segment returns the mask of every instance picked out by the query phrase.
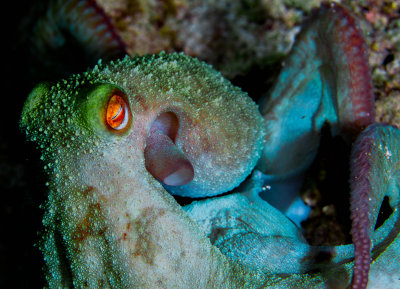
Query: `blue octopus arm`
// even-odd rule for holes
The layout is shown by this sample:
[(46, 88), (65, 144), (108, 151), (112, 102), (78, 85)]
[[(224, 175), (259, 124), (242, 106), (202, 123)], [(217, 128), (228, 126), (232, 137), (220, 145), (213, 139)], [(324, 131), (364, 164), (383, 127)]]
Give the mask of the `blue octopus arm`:
[[(304, 239), (300, 229), (278, 210), (261, 199), (258, 195), (263, 186), (254, 178), (241, 192), (222, 197), (195, 202), (183, 208), (206, 234), (214, 245), (225, 255), (235, 262), (242, 264), (256, 272), (261, 272), (279, 280), (271, 288), (345, 288), (349, 286), (356, 288), (367, 288), (399, 288), (400, 256), (400, 189), (400, 154), (398, 148), (400, 144), (400, 130), (394, 127), (380, 124), (375, 124), (370, 126), (359, 135), (355, 142), (353, 150), (352, 189), (361, 193), (353, 195), (353, 211), (354, 227), (353, 232), (355, 244), (336, 246), (310, 246)], [(375, 229), (375, 225), (384, 197), (389, 197), (389, 202), (393, 212), (383, 225)], [(367, 211), (367, 218), (359, 217)], [(276, 276), (287, 276), (282, 278)]]
[(278, 194), (286, 196), (286, 200), (282, 202), (283, 197), (276, 201), (270, 190), (263, 197), (284, 211), (288, 208), (298, 192), (304, 171), (308, 168), (316, 156), (320, 141), (321, 130), (324, 125), (328, 124), (333, 135), (340, 134), (350, 142), (363, 129), (374, 121), (374, 97), (372, 88), (370, 71), (366, 46), (355, 20), (346, 9), (339, 5), (329, 3), (316, 10), (304, 24), (288, 57), (285, 61), (283, 68), (273, 89), (260, 103), (260, 109), (265, 121), (266, 131), (264, 152), (258, 163), (257, 168), (264, 173), (265, 182)]
[[(314, 11), (309, 20), (305, 22), (301, 31), (271, 93), (261, 103), (261, 110), (265, 121), (266, 131), (264, 151), (257, 167), (262, 173), (260, 178), (271, 189), (260, 192), (261, 197), (281, 210), (290, 214), (291, 205), (298, 195), (304, 172), (310, 165), (316, 156), (320, 141), (322, 127), (328, 124), (333, 135), (341, 135), (348, 143), (352, 142), (361, 131), (374, 122), (374, 98), (366, 46), (362, 35), (353, 16), (342, 6), (332, 3), (324, 3), (320, 9)], [(360, 143), (370, 144), (365, 134), (355, 146), (355, 151), (351, 157), (352, 164), (351, 193), (352, 235), (356, 250), (355, 255), (355, 271), (352, 283), (353, 288), (365, 288), (368, 277), (370, 251), (371, 223), (373, 227), (376, 220), (370, 220), (369, 215), (376, 216), (371, 205), (372, 192), (367, 179), (368, 156), (366, 152), (358, 153)]]

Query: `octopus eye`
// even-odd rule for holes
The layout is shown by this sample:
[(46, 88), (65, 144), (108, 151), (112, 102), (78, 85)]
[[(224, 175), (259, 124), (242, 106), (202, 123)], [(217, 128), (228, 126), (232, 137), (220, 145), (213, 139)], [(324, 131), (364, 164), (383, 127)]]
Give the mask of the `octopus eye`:
[(130, 116), (128, 105), (126, 100), (121, 96), (114, 93), (109, 100), (107, 105), (106, 114), (106, 122), (111, 129), (118, 130), (122, 130), (127, 127), (129, 122)]

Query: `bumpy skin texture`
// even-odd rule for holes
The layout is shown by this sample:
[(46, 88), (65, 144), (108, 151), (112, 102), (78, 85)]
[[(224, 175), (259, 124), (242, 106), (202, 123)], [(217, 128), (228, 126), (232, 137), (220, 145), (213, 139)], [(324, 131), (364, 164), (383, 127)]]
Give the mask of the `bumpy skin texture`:
[[(231, 189), (240, 183), (250, 172), (260, 155), (264, 136), (262, 119), (253, 103), (238, 89), (232, 86), (211, 68), (185, 55), (162, 55), (124, 60), (106, 65), (100, 64), (90, 71), (56, 83), (39, 85), (29, 96), (22, 113), (21, 125), (31, 140), (37, 142), (42, 151), (45, 168), (49, 175), (49, 194), (44, 221), (45, 228), (42, 249), (46, 262), (49, 287), (178, 288), (221, 288), (343, 288), (349, 285), (353, 271), (353, 245), (328, 248), (313, 248), (306, 244), (297, 228), (281, 213), (257, 197), (263, 186), (256, 172), (241, 193), (194, 202), (182, 210), (167, 192), (193, 197), (215, 195)], [(399, 288), (398, 274), (400, 270), (399, 203), (399, 129), (374, 124), (358, 137), (354, 152), (353, 178), (362, 177), (366, 182), (359, 183), (353, 180), (353, 190), (369, 196), (368, 213), (364, 207), (359, 212), (369, 215), (369, 223), (355, 214), (353, 218), (360, 221), (354, 228), (367, 226), (373, 241), (371, 270), (369, 276), (369, 288)], [(164, 112), (172, 112), (179, 120), (179, 133), (172, 141), (193, 165), (195, 177), (188, 185), (174, 187), (162, 186), (146, 168), (144, 152), (149, 135), (158, 116)], [(129, 103), (131, 117), (122, 131), (113, 131), (105, 122), (104, 112), (110, 97), (116, 91), (125, 95)], [(373, 228), (383, 196), (388, 196), (394, 212), (381, 228), (374, 232)], [(367, 276), (359, 275), (360, 279), (353, 279), (353, 288), (365, 288)], [(329, 70), (322, 70), (320, 83), (332, 84)], [(356, 197), (352, 204), (363, 206), (365, 198)], [(319, 262), (321, 255), (330, 256), (324, 264)], [(361, 272), (365, 272), (365, 259), (360, 259)], [(313, 38), (312, 34), (305, 30), (304, 35)], [(278, 120), (283, 115), (279, 112), (275, 114)], [(281, 102), (288, 101), (287, 94)], [(282, 252), (287, 253), (282, 261)]]
[[(102, 287), (108, 285), (112, 287), (135, 286), (139, 288), (154, 288), (161, 287), (176, 288), (200, 282), (201, 287), (206, 287), (207, 282), (218, 284), (226, 279), (226, 260), (209, 242), (192, 223), (161, 185), (145, 168), (144, 150), (146, 145), (146, 139), (157, 116), (164, 112), (175, 113), (180, 123), (175, 143), (185, 154), (194, 167), (195, 177), (189, 184), (173, 188), (174, 193), (193, 196), (214, 195), (231, 189), (242, 181), (251, 171), (260, 155), (263, 143), (263, 129), (262, 120), (253, 101), (209, 66), (185, 55), (163, 54), (133, 59), (128, 58), (108, 65), (99, 65), (89, 72), (71, 77), (52, 86), (46, 84), (40, 85), (32, 91), (23, 109), (21, 123), (31, 140), (37, 141), (43, 152), (43, 158), (49, 177), (49, 197), (45, 219), (46, 232), (43, 248), (48, 268), (48, 280), (51, 287), (56, 287), (73, 282), (74, 286)], [(124, 93), (130, 105), (131, 117), (124, 132), (110, 129), (105, 122), (105, 110), (109, 99), (116, 91)], [(174, 271), (189, 275), (182, 280), (167, 276)]]
[[(255, 201), (262, 186), (255, 178), (243, 192), (196, 202), (184, 208), (187, 215), (163, 188), (144, 168), (143, 152), (136, 145), (145, 137), (132, 133), (144, 125), (138, 121), (140, 112), (131, 108), (135, 116), (126, 135), (114, 135), (103, 127), (95, 113), (86, 118), (85, 100), (98, 96), (105, 97), (99, 87), (91, 94), (81, 88), (83, 76), (76, 77), (52, 87), (40, 86), (33, 91), (24, 108), (21, 125), (27, 130), (29, 137), (41, 147), (49, 178), (49, 194), (44, 221), (45, 231), (42, 248), (47, 266), (47, 278), (50, 288), (70, 287), (113, 288), (192, 288), (193, 284), (198, 288), (343, 288), (351, 281), (353, 250), (352, 245), (334, 247), (314, 248), (305, 243), (298, 229), (281, 212), (259, 199)], [(399, 286), (398, 276), (400, 260), (399, 195), (399, 156), (400, 131), (393, 127), (374, 125), (361, 134), (357, 143), (367, 142), (367, 152), (362, 145), (355, 151), (371, 155), (365, 175), (371, 185), (372, 212), (376, 218), (383, 196), (388, 196), (394, 211), (390, 218), (373, 234), (372, 262), (369, 283), (371, 288), (395, 288)], [(317, 261), (321, 254), (331, 258), (321, 264)], [(91, 86), (90, 77), (86, 74), (85, 84)], [(155, 58), (154, 62), (169, 59), (163, 56)], [(112, 69), (114, 64), (103, 69)], [(280, 255), (285, 252), (284, 261)]]
[[(184, 207), (191, 218), (195, 220), (210, 239), (212, 243), (231, 259), (255, 271), (260, 269), (271, 279), (276, 278), (276, 274), (290, 274), (287, 278), (278, 281), (272, 288), (347, 288), (352, 280), (354, 249), (354, 245), (346, 245), (331, 247), (313, 247), (306, 244), (299, 229), (276, 209), (260, 199), (258, 195), (263, 185), (255, 174), (252, 181), (242, 192), (218, 198), (196, 202)], [(369, 155), (362, 163), (355, 156), (353, 161), (360, 163), (353, 166), (354, 173), (361, 171), (365, 182), (353, 182), (353, 188), (368, 194), (369, 224), (363, 223), (358, 224), (371, 232), (372, 255), (371, 266), (368, 278), (362, 275), (353, 280), (351, 288), (365, 288), (368, 280), (368, 288), (400, 288), (398, 277), (400, 270), (400, 193), (399, 189), (400, 179), (400, 156), (398, 148), (400, 141), (400, 130), (394, 127), (376, 124), (369, 127), (356, 139), (353, 155)], [(382, 226), (374, 230), (380, 207), (385, 196), (389, 198), (390, 205), (393, 209), (392, 215)], [(367, 182), (370, 188), (364, 187)], [(361, 264), (362, 268), (368, 264)]]

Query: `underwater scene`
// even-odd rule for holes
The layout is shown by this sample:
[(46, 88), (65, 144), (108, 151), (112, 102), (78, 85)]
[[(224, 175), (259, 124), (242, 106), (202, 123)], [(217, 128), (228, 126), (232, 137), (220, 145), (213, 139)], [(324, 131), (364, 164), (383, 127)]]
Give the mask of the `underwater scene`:
[(0, 288), (400, 288), (400, 1), (358, 0), (354, 1), (214, 0), (25, 0), (7, 4), (6, 13), (13, 15), (13, 21), (4, 18), (8, 33), (5, 58), (6, 72), (2, 128), (0, 132), (0, 187), (4, 197), (1, 203), (2, 236), (0, 240), (1, 267)]

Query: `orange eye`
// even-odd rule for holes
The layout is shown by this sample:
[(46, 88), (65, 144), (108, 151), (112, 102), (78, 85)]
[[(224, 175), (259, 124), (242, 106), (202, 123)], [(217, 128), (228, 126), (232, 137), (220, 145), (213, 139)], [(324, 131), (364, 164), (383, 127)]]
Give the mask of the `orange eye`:
[(129, 119), (129, 113), (127, 104), (123, 97), (120, 96), (116, 94), (114, 94), (109, 100), (106, 113), (106, 121), (108, 125), (112, 128), (116, 130), (120, 130), (125, 128), (127, 126)]

